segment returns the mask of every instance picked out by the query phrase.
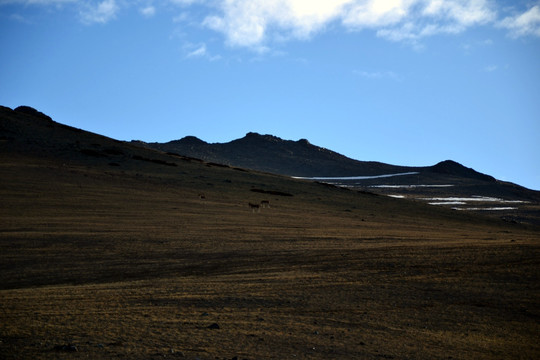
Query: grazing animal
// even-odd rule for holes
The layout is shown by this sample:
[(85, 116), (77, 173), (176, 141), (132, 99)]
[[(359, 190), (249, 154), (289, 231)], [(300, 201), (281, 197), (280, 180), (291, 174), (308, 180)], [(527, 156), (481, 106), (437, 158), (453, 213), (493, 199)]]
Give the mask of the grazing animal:
[(206, 198), (204, 194), (199, 194), (199, 199), (201, 200), (205, 200)]
[(262, 200), (260, 204), (262, 208), (270, 208), (270, 202), (267, 200)]
[(251, 208), (252, 212), (259, 212), (260, 210), (260, 205), (258, 204), (254, 204), (250, 202), (248, 203), (250, 210)]

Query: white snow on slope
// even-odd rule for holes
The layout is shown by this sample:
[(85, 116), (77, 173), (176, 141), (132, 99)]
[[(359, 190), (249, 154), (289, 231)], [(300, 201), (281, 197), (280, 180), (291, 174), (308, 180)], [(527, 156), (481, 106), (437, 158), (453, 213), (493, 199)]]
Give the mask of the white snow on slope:
[(420, 200), (440, 202), (447, 202), (445, 203), (452, 202), (486, 202), (509, 203), (526, 203), (526, 201), (516, 200), (507, 200), (499, 198), (491, 197), (475, 196), (470, 197), (444, 197), (424, 198), (420, 198)]
[(430, 202), (427, 204), (432, 205), (464, 205), (468, 204), (466, 202), (458, 201), (450, 201), (446, 202), (447, 201), (443, 202)]
[(368, 187), (377, 188), (390, 188), (394, 189), (405, 188), (440, 188), (451, 187), (455, 186), (450, 184), (438, 185), (434, 185), (420, 184), (418, 185), (371, 185)]
[(331, 181), (354, 180), (360, 180), (375, 179), (393, 177), (397, 176), (414, 175), (418, 174), (418, 172), (405, 172), (407, 173), (388, 174), (372, 176), (362, 176), (340, 177), (294, 177), (292, 178), (299, 179), (311, 180), (322, 181)]
[(454, 207), (456, 208), (451, 208), (455, 210), (466, 211), (498, 211), (515, 210), (519, 208), (514, 207), (497, 207), (477, 208), (464, 208)]

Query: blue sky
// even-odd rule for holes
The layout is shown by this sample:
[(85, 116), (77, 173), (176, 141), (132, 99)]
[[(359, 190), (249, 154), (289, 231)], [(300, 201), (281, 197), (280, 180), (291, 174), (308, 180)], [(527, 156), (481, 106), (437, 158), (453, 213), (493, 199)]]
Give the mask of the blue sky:
[(540, 1), (442, 0), (103, 0), (0, 0), (0, 105), (14, 107), (27, 104), (51, 116), (56, 121), (122, 140), (167, 141), (193, 135), (209, 142), (227, 142), (253, 131), (294, 140), (301, 138), (359, 160), (372, 160), (401, 165), (424, 166), (451, 159), (504, 180), (540, 190)]

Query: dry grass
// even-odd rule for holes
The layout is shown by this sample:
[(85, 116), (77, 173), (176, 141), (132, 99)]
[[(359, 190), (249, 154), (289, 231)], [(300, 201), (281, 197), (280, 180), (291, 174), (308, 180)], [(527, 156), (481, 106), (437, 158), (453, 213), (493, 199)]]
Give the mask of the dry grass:
[[(11, 155), (1, 158), (0, 297), (0, 357), (5, 359), (92, 358), (156, 359), (160, 358), (239, 359), (527, 359), (540, 358), (539, 230), (379, 196), (361, 194), (320, 185), (175, 159), (177, 167), (130, 159), (118, 167), (60, 163), (55, 161)], [(254, 214), (246, 204), (269, 199), (271, 207)], [(291, 197), (252, 192), (253, 188), (291, 193)], [(75, 344), (77, 352), (54, 350), (56, 345)], [(219, 329), (207, 328), (217, 322)]]

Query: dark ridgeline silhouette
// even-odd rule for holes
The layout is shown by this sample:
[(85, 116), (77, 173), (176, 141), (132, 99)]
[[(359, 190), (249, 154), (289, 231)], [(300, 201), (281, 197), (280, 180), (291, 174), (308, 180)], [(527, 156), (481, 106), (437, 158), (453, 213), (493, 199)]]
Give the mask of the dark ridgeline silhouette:
[(201, 159), (205, 161), (285, 175), (301, 177), (336, 177), (359, 176), (372, 176), (401, 173), (420, 172), (424, 176), (428, 173), (449, 175), (488, 181), (496, 181), (493, 177), (481, 173), (450, 160), (443, 161), (433, 166), (426, 167), (400, 166), (373, 161), (361, 161), (352, 159), (328, 149), (313, 145), (304, 139), (296, 141), (286, 140), (270, 135), (262, 135), (251, 132), (244, 137), (227, 143), (207, 143), (193, 136), (189, 136), (165, 143), (150, 143), (136, 142), (155, 149)]
[(181, 139), (165, 143), (145, 143), (146, 146), (159, 150), (176, 153), (182, 155), (201, 159), (210, 162), (225, 164), (232, 166), (291, 176), (345, 176), (358, 175), (359, 172), (366, 175), (377, 175), (382, 173), (403, 172), (410, 171), (411, 167), (397, 166), (371, 161), (357, 161), (327, 149), (310, 144), (307, 140), (303, 139), (296, 141), (284, 140), (272, 135), (262, 135), (251, 132), (244, 137), (227, 143), (207, 143), (193, 136), (188, 136)]

